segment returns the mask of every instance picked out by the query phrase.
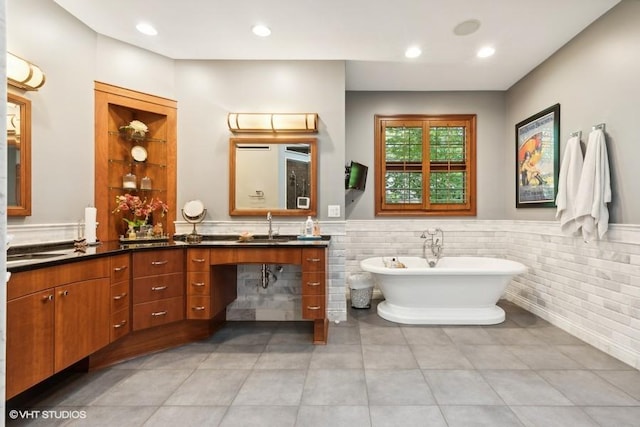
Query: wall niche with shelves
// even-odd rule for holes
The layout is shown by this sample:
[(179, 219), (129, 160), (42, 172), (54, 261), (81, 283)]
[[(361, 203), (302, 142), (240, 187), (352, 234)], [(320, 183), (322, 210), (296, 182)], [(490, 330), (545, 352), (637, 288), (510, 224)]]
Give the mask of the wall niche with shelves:
[[(170, 235), (174, 234), (174, 222), (176, 218), (176, 152), (177, 102), (171, 100), (95, 81), (95, 203), (98, 223), (97, 238), (102, 241), (117, 240), (126, 232), (127, 225), (123, 218), (132, 219), (130, 213), (114, 213), (117, 196), (131, 194), (149, 202), (153, 199), (159, 199), (168, 205), (169, 211), (163, 218), (157, 210), (150, 218), (152, 225), (161, 223), (166, 234)], [(149, 128), (144, 137), (134, 137), (120, 129), (135, 120), (143, 123)]]

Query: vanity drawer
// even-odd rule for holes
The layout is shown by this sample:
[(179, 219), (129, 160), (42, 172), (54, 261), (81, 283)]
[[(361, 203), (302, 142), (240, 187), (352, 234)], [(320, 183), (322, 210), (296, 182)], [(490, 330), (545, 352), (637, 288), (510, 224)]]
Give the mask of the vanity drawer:
[(112, 284), (115, 283), (127, 280), (130, 278), (131, 271), (130, 264), (130, 254), (123, 254), (110, 257), (110, 280)]
[(170, 274), (134, 279), (133, 284), (133, 303), (136, 304), (143, 302), (151, 301), (180, 296), (184, 295), (183, 274), (181, 273)]
[(174, 273), (183, 271), (184, 265), (184, 254), (183, 250), (156, 250), (154, 251), (144, 251), (133, 254), (133, 266), (134, 278), (155, 275)]
[(187, 263), (186, 267), (187, 271), (192, 271), (207, 272), (210, 268), (210, 264), (209, 249), (187, 249)]
[(133, 330), (135, 331), (161, 325), (177, 321), (184, 319), (184, 297), (177, 297), (134, 305), (133, 312)]
[(302, 272), (302, 295), (326, 295), (325, 272)]
[(313, 295), (309, 296), (302, 296), (302, 319), (321, 319), (325, 318), (326, 300), (326, 296), (322, 295)]
[(210, 274), (207, 270), (207, 272), (187, 272), (187, 295), (210, 295)]
[(111, 314), (129, 308), (130, 297), (129, 290), (129, 281), (124, 281), (111, 286)]
[(326, 253), (325, 248), (304, 248), (302, 251), (302, 272), (308, 272), (319, 271), (323, 272), (326, 270), (325, 253)]
[(211, 312), (211, 296), (188, 296), (187, 299), (187, 314), (186, 312), (187, 319), (209, 319)]
[(110, 343), (126, 335), (131, 330), (131, 326), (129, 310), (128, 308), (117, 312), (111, 315), (111, 322), (110, 339)]

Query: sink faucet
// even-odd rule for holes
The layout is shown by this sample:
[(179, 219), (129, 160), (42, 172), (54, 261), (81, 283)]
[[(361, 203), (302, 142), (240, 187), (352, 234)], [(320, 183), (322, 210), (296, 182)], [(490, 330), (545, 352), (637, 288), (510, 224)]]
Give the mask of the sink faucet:
[(272, 219), (272, 215), (271, 212), (269, 212), (267, 213), (268, 231), (268, 238), (269, 240), (273, 239)]
[[(435, 267), (442, 255), (443, 248), (444, 234), (442, 230), (438, 228), (434, 229), (425, 230), (420, 237), (424, 239), (423, 248), (423, 256), (427, 261), (430, 267)], [(427, 257), (426, 248), (428, 241), (432, 256), (433, 257)], [(431, 238), (427, 241), (427, 234)]]

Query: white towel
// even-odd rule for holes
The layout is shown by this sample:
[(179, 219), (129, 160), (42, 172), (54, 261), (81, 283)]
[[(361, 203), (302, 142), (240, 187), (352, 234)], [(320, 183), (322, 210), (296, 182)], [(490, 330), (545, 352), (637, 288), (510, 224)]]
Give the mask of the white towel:
[(611, 202), (610, 172), (604, 132), (600, 129), (595, 129), (589, 135), (580, 182), (575, 204), (576, 221), (579, 227), (582, 227), (582, 234), (585, 241), (603, 237), (607, 230), (609, 217), (607, 203)]
[(559, 172), (558, 191), (556, 199), (557, 210), (556, 217), (560, 219), (561, 231), (567, 235), (574, 235), (579, 229), (576, 221), (575, 204), (579, 186), (583, 165), (583, 158), (580, 144), (580, 140), (578, 136), (572, 136), (567, 142)]

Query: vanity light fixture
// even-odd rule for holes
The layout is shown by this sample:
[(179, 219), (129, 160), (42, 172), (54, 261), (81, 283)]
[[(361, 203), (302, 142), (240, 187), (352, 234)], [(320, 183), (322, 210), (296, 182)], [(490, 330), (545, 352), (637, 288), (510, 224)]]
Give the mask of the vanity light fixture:
[(39, 67), (7, 51), (7, 83), (15, 87), (26, 90), (36, 90), (43, 86), (45, 82), (45, 75)]
[(227, 119), (229, 129), (233, 132), (318, 132), (318, 113), (229, 113)]

